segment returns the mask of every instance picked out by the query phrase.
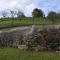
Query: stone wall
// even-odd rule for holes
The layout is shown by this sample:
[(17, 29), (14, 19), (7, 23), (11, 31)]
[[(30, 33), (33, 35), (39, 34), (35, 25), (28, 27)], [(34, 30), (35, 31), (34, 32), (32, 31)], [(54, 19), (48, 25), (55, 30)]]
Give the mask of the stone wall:
[(20, 43), (21, 37), (22, 35), (24, 39), (25, 36), (26, 38), (27, 39), (31, 38), (31, 36), (40, 31), (44, 29), (46, 30), (53, 29), (58, 28), (56, 29), (60, 28), (60, 25), (33, 25), (29, 26), (24, 26), (16, 27), (12, 28), (0, 29), (0, 48), (1, 46), (4, 47), (17, 47)]

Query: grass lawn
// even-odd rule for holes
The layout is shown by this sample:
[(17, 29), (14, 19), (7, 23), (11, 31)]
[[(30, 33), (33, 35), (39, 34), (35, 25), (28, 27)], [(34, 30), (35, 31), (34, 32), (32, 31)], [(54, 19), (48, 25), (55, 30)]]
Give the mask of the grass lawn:
[(0, 48), (0, 60), (60, 60), (60, 54), (55, 52), (32, 52), (22, 51), (18, 49), (14, 48)]
[(31, 18), (24, 18), (20, 19), (14, 18), (16, 19), (8, 18), (3, 18), (5, 19), (0, 19), (0, 28), (9, 27), (17, 26), (26, 25), (47, 25), (56, 24), (60, 24), (60, 21), (56, 21), (54, 22), (51, 20), (49, 20), (41, 18), (33, 18), (35, 19)]

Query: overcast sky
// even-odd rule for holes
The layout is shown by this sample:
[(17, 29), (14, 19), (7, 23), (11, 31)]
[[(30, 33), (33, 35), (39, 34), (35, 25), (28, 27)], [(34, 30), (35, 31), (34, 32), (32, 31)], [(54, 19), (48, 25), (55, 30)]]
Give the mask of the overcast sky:
[(15, 9), (20, 8), (20, 10), (24, 12), (26, 16), (31, 16), (31, 13), (34, 8), (38, 8), (42, 9), (45, 13), (46, 15), (49, 11), (53, 11), (60, 12), (60, 0), (0, 0), (0, 11), (6, 9)]

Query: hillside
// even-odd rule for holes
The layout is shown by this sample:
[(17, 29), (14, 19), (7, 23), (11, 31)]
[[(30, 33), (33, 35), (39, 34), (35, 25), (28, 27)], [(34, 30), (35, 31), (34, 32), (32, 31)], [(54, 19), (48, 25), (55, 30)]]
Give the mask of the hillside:
[(50, 25), (53, 24), (51, 25), (56, 24), (60, 24), (60, 21), (58, 20), (56, 20), (54, 21), (43, 18), (18, 18), (20, 19), (16, 18), (1, 18), (0, 21), (0, 28), (4, 28), (8, 27), (6, 28), (11, 27), (21, 26), (32, 25)]

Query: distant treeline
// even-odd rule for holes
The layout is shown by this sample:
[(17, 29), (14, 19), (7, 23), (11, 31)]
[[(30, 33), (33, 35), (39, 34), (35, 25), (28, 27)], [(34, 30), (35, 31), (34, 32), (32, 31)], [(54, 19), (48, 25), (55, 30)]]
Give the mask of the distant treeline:
[[(33, 9), (32, 13), (32, 17), (35, 18), (40, 18), (38, 17), (43, 18), (47, 18), (51, 20), (60, 19), (60, 13), (54, 12), (55, 11), (50, 11), (46, 17), (45, 14), (41, 9), (36, 8), (34, 9)], [(22, 11), (18, 10), (14, 11), (15, 10), (5, 10), (1, 12), (3, 18), (9, 17), (13, 18), (17, 17), (18, 18), (25, 18), (26, 17), (24, 13)]]

